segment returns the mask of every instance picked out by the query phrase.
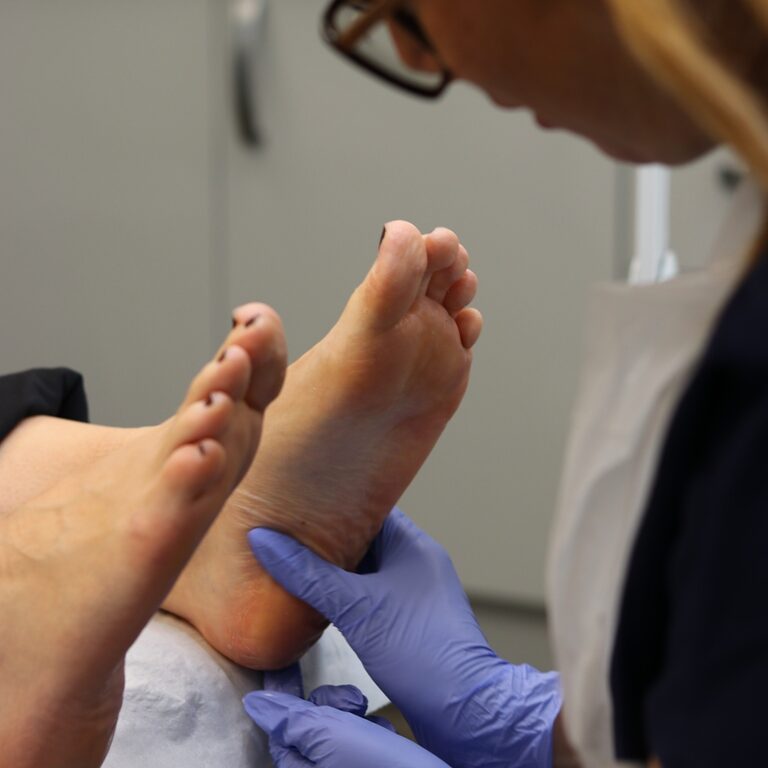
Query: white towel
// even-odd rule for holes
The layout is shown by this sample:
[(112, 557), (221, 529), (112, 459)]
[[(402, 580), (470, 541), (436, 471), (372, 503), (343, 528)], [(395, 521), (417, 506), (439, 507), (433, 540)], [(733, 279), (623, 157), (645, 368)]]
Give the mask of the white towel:
[[(241, 699), (247, 692), (261, 688), (261, 674), (236, 666), (216, 652), (188, 624), (161, 612), (150, 623), (128, 653), (126, 665), (126, 687), (123, 707), (112, 746), (103, 768), (259, 768), (270, 765), (265, 739), (242, 710)], [(319, 685), (353, 683), (369, 698), (371, 712), (388, 703), (337, 630), (331, 626), (301, 662), (307, 693)]]

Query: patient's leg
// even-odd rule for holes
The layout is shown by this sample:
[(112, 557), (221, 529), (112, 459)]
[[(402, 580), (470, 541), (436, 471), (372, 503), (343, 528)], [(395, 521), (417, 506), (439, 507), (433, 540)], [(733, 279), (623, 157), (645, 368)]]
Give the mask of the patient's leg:
[(351, 298), (341, 318), (325, 339), (289, 368), (285, 389), (269, 410), (262, 447), (252, 467), (203, 542), (164, 606), (193, 623), (216, 648), (239, 663), (256, 668), (282, 667), (293, 660), (315, 640), (325, 625), (319, 616), (281, 590), (260, 568), (249, 551), (245, 532), (256, 526), (268, 526), (294, 534), (321, 554), (348, 568), (356, 566), (387, 514), (416, 474), (461, 400), (467, 384), (472, 348), (483, 322), (476, 310), (464, 309), (474, 296), (477, 278), (467, 270), (467, 254), (453, 233), (443, 229), (424, 237), (410, 225), (399, 222), (388, 225), (376, 264)]
[(234, 329), (227, 343), (226, 353), (204, 368), (192, 384), (176, 416), (159, 428), (137, 434), (123, 447), (75, 472), (0, 520), (0, 723), (1, 765), (17, 768), (88, 768), (101, 765), (122, 699), (124, 654), (168, 592), (178, 574), (252, 460), (261, 432), (262, 412), (283, 383), (285, 352), (279, 321), (269, 308), (253, 305), (242, 316), (260, 314), (260, 321)]

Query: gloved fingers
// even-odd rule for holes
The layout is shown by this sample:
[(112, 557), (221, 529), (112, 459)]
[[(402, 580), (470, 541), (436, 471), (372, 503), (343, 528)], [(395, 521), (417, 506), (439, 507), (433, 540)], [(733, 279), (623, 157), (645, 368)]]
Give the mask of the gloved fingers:
[(398, 733), (395, 727), (387, 718), (381, 716), (373, 715), (369, 715), (366, 719), (374, 724), (384, 728), (389, 731), (395, 734)]
[(292, 746), (283, 739), (283, 732), (290, 716), (297, 704), (312, 705), (288, 694), (258, 691), (247, 694), (243, 699), (243, 704), (247, 713), (251, 718), (278, 746), (285, 747)]
[(265, 691), (285, 693), (304, 699), (304, 689), (301, 670), (299, 663), (296, 663), (284, 669), (275, 671), (265, 671), (263, 674), (263, 688)]
[(396, 765), (411, 768), (449, 768), (440, 759), (413, 743), (363, 718), (325, 706), (316, 706), (310, 702), (280, 693), (257, 692), (245, 696), (244, 703), (247, 712), (258, 725), (269, 734), (271, 752), (278, 768), (305, 768), (309, 765), (319, 768), (391, 768)]
[(344, 631), (338, 620), (348, 607), (359, 599), (357, 581), (363, 577), (349, 573), (326, 561), (293, 538), (266, 528), (257, 528), (248, 532), (248, 540), (254, 555), (274, 579), (290, 593), (307, 603)]
[[(280, 747), (293, 749), (309, 759), (318, 742), (322, 739), (323, 733), (317, 727), (316, 715), (319, 709), (312, 703), (287, 694), (260, 691), (247, 694), (243, 700), (246, 712), (257, 725), (268, 734), (270, 741), (270, 749)], [(331, 718), (325, 717), (331, 725), (334, 711), (326, 707), (322, 712), (331, 713)]]
[(320, 686), (309, 695), (308, 701), (318, 706), (327, 706), (362, 717), (366, 714), (368, 706), (367, 697), (356, 687), (352, 685), (331, 686)]
[(390, 566), (396, 568), (403, 559), (420, 558), (423, 554), (421, 550), (425, 545), (432, 547), (441, 547), (423, 531), (396, 506), (391, 511), (385, 520), (381, 530), (372, 547), (371, 554), (378, 562), (379, 570), (383, 570)]
[(315, 764), (308, 760), (296, 750), (278, 745), (270, 743), (270, 752), (275, 768), (314, 768)]
[(446, 587), (450, 583), (460, 589), (460, 583), (449, 554), (442, 545), (422, 530), (399, 509), (395, 507), (386, 519), (376, 543), (378, 547), (379, 572), (385, 579), (387, 570), (392, 572), (410, 570), (413, 578), (422, 579), (431, 579), (435, 587)]
[(395, 507), (390, 512), (384, 522), (381, 529), (355, 570), (359, 575), (370, 575), (378, 572), (381, 564), (382, 557), (389, 553), (392, 548), (392, 543), (402, 538), (401, 531), (407, 527), (409, 521), (399, 508)]

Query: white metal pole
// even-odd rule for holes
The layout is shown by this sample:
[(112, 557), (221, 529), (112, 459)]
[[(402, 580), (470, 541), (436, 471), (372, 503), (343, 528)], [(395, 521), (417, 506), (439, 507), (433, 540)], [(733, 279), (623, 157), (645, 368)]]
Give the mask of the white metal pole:
[(634, 284), (644, 284), (653, 283), (674, 275), (676, 271), (676, 262), (669, 249), (670, 231), (670, 197), (671, 175), (668, 168), (657, 165), (642, 167), (636, 171), (635, 229), (634, 246), (634, 256), (630, 270), (629, 281)]

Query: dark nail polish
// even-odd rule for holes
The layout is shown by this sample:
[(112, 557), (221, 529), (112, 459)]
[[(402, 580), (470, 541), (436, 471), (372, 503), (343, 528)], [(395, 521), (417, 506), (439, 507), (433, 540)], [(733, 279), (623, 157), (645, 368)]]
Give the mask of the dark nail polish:
[(206, 451), (203, 443), (199, 443), (198, 446), (199, 451), (202, 456), (207, 456)]
[(213, 398), (211, 394), (210, 394), (206, 397), (205, 401), (205, 405), (209, 407), (213, 405)]
[(227, 355), (227, 349), (224, 349), (220, 355), (219, 356), (217, 360), (220, 363), (224, 361)]
[(246, 322), (245, 327), (247, 328), (252, 326), (261, 316), (261, 314), (256, 314), (256, 315)]
[(385, 226), (382, 231), (382, 232), (379, 243), (379, 248), (385, 238), (386, 234), (386, 226)]

